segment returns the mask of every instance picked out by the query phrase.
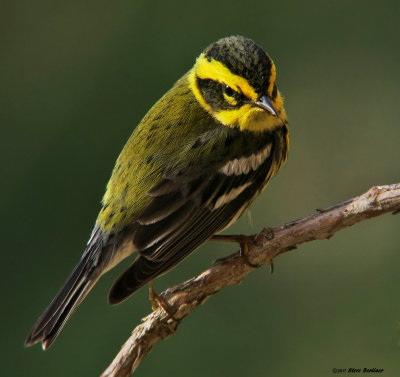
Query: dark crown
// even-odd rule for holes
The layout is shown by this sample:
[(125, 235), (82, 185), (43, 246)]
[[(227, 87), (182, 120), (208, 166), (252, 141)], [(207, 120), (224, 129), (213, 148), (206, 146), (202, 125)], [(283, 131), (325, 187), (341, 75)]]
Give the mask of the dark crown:
[(234, 36), (223, 38), (206, 48), (204, 52), (206, 58), (214, 59), (222, 63), (233, 73), (246, 79), (259, 95), (266, 94), (269, 84), (271, 69), (273, 64), (270, 58), (263, 50), (263, 49), (251, 40), (240, 36)]

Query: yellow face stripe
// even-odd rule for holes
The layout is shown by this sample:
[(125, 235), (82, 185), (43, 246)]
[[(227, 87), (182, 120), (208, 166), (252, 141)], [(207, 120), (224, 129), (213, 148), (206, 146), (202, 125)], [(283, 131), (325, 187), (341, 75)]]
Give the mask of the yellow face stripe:
[(206, 58), (204, 54), (201, 54), (197, 60), (194, 68), (196, 76), (202, 79), (211, 79), (220, 82), (229, 86), (233, 89), (244, 94), (244, 95), (252, 100), (257, 100), (258, 96), (254, 89), (252, 87), (247, 81), (247, 80), (239, 76), (234, 74), (224, 65), (220, 62), (213, 59), (210, 61)]
[(223, 110), (213, 113), (214, 117), (224, 125), (232, 127), (238, 127), (242, 130), (247, 130), (255, 132), (259, 132), (279, 127), (282, 123), (281, 116), (277, 117), (273, 117), (267, 112), (257, 107), (255, 107), (250, 104), (246, 104), (238, 109), (227, 110)]
[[(258, 96), (253, 87), (244, 78), (234, 74), (224, 65), (220, 62), (213, 59), (209, 60), (202, 53), (198, 58), (195, 65), (189, 73), (189, 83), (190, 87), (201, 106), (220, 122), (225, 125), (231, 127), (238, 127), (242, 130), (247, 130), (259, 132), (278, 127), (282, 124), (282, 119), (286, 119), (283, 107), (283, 101), (279, 91), (272, 102), (279, 115), (278, 117), (274, 117), (264, 110), (247, 103), (243, 105), (239, 108), (223, 110), (213, 110), (205, 100), (197, 85), (197, 78), (214, 80), (229, 86), (236, 91), (241, 92), (247, 97), (253, 101), (257, 100)], [(270, 82), (267, 93), (271, 96), (275, 82), (276, 76), (276, 69), (273, 62), (270, 73)], [(224, 93), (224, 98), (227, 103), (234, 105), (228, 97)]]
[(204, 99), (197, 85), (196, 80), (196, 73), (194, 68), (192, 68), (192, 69), (189, 73), (189, 85), (197, 100), (201, 105), (204, 109), (210, 113), (212, 113), (212, 109)]
[(226, 93), (223, 93), (223, 96), (226, 102), (233, 106), (236, 106), (238, 103), (238, 101), (233, 97), (228, 96)]

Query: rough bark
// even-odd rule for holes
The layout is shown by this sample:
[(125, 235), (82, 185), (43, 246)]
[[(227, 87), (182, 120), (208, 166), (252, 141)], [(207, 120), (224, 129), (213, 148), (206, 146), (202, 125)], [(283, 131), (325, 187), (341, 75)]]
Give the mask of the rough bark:
[[(136, 327), (111, 364), (103, 373), (101, 377), (123, 377), (130, 376), (159, 340), (174, 334), (182, 320), (200, 304), (204, 303), (208, 298), (223, 288), (231, 285), (240, 283), (244, 277), (254, 269), (236, 252), (213, 266), (199, 275), (179, 285), (168, 289), (160, 295), (168, 305), (170, 316), (160, 307), (144, 318), (142, 323)], [(400, 212), (400, 184), (371, 187), (366, 193), (342, 203), (325, 209), (318, 209), (316, 214), (273, 228), (266, 228), (248, 240), (248, 256), (251, 263), (261, 266), (267, 263), (271, 264), (273, 259), (282, 254), (296, 249), (299, 244), (319, 239), (328, 239), (340, 230), (351, 226), (359, 222), (390, 212), (395, 214)]]

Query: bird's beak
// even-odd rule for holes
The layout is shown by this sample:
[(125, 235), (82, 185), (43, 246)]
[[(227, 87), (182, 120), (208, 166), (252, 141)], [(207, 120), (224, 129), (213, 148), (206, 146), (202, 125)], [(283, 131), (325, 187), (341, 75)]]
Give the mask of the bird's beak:
[(253, 105), (258, 107), (267, 111), (271, 114), (276, 117), (277, 115), (277, 113), (269, 97), (265, 95), (264, 95), (257, 101), (253, 101), (252, 103)]

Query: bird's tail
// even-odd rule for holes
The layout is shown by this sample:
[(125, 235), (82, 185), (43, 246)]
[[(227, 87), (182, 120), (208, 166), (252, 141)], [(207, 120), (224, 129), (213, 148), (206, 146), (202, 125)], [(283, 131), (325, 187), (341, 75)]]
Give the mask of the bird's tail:
[(138, 256), (134, 262), (117, 280), (112, 287), (109, 294), (109, 303), (112, 305), (118, 304), (123, 301), (140, 288), (158, 276), (159, 268), (153, 268), (161, 263), (153, 262), (142, 256)]
[(76, 266), (64, 285), (44, 312), (39, 318), (29, 333), (25, 341), (25, 345), (29, 346), (41, 341), (43, 349), (46, 350), (54, 341), (71, 315), (89, 292), (100, 276), (98, 269), (94, 268), (90, 253), (85, 253), (80, 261)]

